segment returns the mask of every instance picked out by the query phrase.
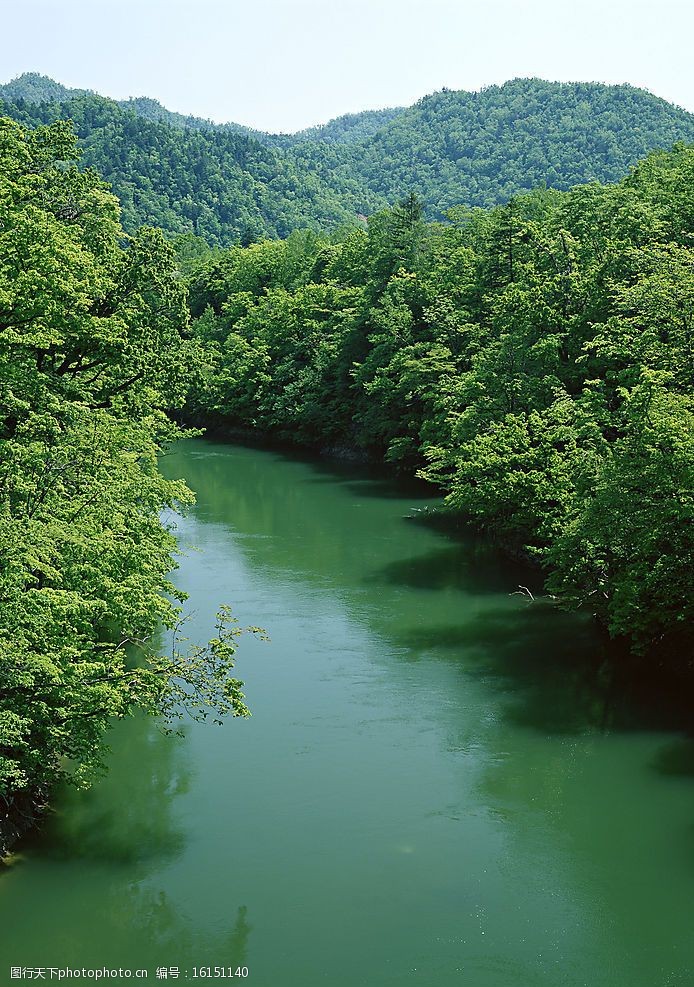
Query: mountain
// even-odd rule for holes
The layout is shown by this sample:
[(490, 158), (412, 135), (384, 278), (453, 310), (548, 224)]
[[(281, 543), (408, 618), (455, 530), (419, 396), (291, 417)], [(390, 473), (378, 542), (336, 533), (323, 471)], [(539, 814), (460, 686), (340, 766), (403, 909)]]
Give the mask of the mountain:
[(637, 162), (654, 148), (668, 148), (678, 141), (694, 141), (694, 115), (645, 91), (627, 85), (611, 86), (594, 83), (552, 83), (537, 79), (518, 79), (477, 92), (443, 91), (427, 96), (397, 116), (361, 144), (354, 158), (354, 170), (371, 191), (392, 200), (412, 190), (424, 198), (430, 215), (440, 215), (457, 203), (484, 206), (507, 200), (516, 192), (543, 185), (563, 190), (589, 181), (616, 182)]
[(323, 125), (305, 129), (293, 134), (287, 135), (285, 139), (292, 144), (304, 142), (317, 142), (346, 144), (364, 140), (380, 130), (384, 126), (401, 114), (407, 111), (403, 108), (389, 108), (391, 109), (372, 110), (355, 113), (346, 114), (336, 118)]
[(267, 145), (250, 136), (227, 128), (197, 129), (146, 119), (131, 109), (91, 93), (60, 102), (0, 101), (0, 113), (31, 127), (70, 118), (80, 141), (82, 166), (95, 167), (110, 184), (121, 202), (123, 226), (130, 232), (142, 225), (157, 225), (170, 234), (193, 233), (216, 245), (268, 237), (284, 237), (299, 226), (327, 230), (355, 222), (358, 215), (368, 214), (385, 203), (348, 174), (325, 181), (305, 162), (295, 160), (291, 153)]
[(265, 236), (281, 237), (300, 226), (329, 231), (350, 223), (414, 191), (423, 200), (428, 218), (442, 218), (452, 205), (487, 206), (506, 201), (517, 193), (541, 185), (561, 189), (592, 181), (615, 182), (651, 150), (694, 141), (694, 115), (638, 88), (594, 83), (556, 83), (535, 79), (517, 79), (476, 92), (444, 90), (427, 96), (411, 107), (347, 114), (328, 123), (292, 134), (268, 134), (232, 123), (223, 124), (175, 113), (147, 96), (117, 102), (88, 91), (67, 89), (47, 77), (29, 73), (0, 87), (0, 112), (30, 126), (72, 118), (83, 149), (83, 163), (99, 169), (122, 201), (124, 226), (131, 230), (144, 223), (158, 225), (171, 234), (192, 232), (218, 245)]
[(64, 101), (77, 96), (93, 94), (91, 90), (81, 90), (68, 88), (46, 76), (36, 73), (25, 73), (5, 84), (0, 85), (0, 98), (10, 101), (23, 100), (33, 103), (39, 103), (51, 101)]

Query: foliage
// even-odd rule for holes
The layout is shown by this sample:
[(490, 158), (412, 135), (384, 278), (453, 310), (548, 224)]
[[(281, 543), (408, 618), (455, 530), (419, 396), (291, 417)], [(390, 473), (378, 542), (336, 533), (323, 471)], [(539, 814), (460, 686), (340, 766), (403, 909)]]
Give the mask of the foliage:
[(693, 116), (644, 91), (628, 86), (607, 86), (596, 83), (557, 83), (534, 79), (516, 79), (499, 86), (491, 86), (479, 92), (442, 91), (427, 96), (398, 115), (358, 145), (350, 145), (350, 164), (369, 189), (392, 201), (412, 190), (421, 197), (431, 218), (441, 218), (448, 208), (464, 203), (469, 206), (490, 206), (506, 201), (517, 193), (542, 186), (563, 189), (595, 180), (605, 182), (618, 181), (637, 160), (656, 147), (667, 148), (678, 140), (694, 140)]
[(118, 203), (94, 172), (75, 168), (76, 143), (67, 123), (29, 131), (6, 119), (0, 121), (0, 783), (6, 806), (21, 802), (27, 793), (48, 791), (59, 777), (83, 783), (100, 764), (101, 739), (111, 720), (141, 708), (169, 718), (186, 708), (198, 716), (208, 703), (220, 713), (246, 714), (238, 683), (230, 676), (236, 631), (224, 613), (217, 637), (205, 648), (164, 658), (148, 648), (147, 640), (158, 625), (173, 628), (178, 620), (175, 600), (181, 598), (167, 578), (176, 546), (172, 533), (160, 520), (160, 511), (190, 502), (191, 495), (182, 482), (165, 482), (158, 470), (158, 453), (179, 434), (164, 412), (183, 400), (192, 364), (201, 360), (200, 347), (190, 336), (184, 290), (177, 272), (173, 251), (159, 230), (143, 229), (128, 239), (120, 226)]
[(90, 93), (62, 102), (0, 102), (0, 111), (25, 125), (48, 125), (58, 120), (72, 120), (82, 145), (84, 165), (97, 169), (120, 199), (125, 229), (132, 233), (144, 223), (158, 226), (172, 235), (191, 233), (212, 244), (249, 243), (264, 237), (284, 237), (297, 227), (308, 226), (331, 229), (356, 220), (357, 214), (368, 212), (380, 201), (350, 178), (336, 176), (328, 183), (312, 170), (310, 161), (303, 162), (257, 140), (254, 136), (227, 128), (197, 129), (175, 126), (136, 112), (138, 107), (123, 106)]
[(570, 605), (589, 605), (615, 634), (629, 637), (634, 648), (643, 651), (691, 632), (693, 438), (694, 208), (692, 176), (694, 149), (679, 144), (671, 153), (655, 152), (618, 185), (587, 184), (565, 192), (541, 189), (489, 210), (457, 207), (446, 224), (426, 224), (413, 194), (370, 219), (367, 231), (355, 230), (339, 237), (260, 244), (223, 251), (189, 281), (194, 330), (207, 354), (207, 369), (187, 411), (199, 419), (219, 413), (236, 423), (314, 445), (358, 447), (436, 482), (446, 491), (448, 506), (547, 567), (549, 590)]
[(170, 112), (154, 100), (142, 97), (118, 103), (87, 92), (67, 89), (42, 76), (28, 74), (0, 88), (0, 111), (30, 126), (71, 118), (82, 142), (84, 163), (98, 169), (111, 183), (122, 204), (124, 228), (133, 233), (143, 223), (157, 225), (171, 235), (193, 234), (213, 245), (247, 244), (268, 237), (284, 237), (301, 226), (332, 234), (342, 225), (354, 226), (379, 209), (415, 192), (428, 219), (442, 219), (452, 206), (486, 207), (505, 202), (520, 192), (542, 186), (564, 189), (589, 181), (617, 181), (650, 150), (694, 139), (693, 116), (638, 88), (590, 83), (551, 83), (536, 79), (519, 79), (475, 93), (443, 91), (425, 97), (412, 107), (345, 115), (324, 125), (289, 135), (266, 134), (235, 124), (219, 124)]
[[(469, 204), (510, 195), (510, 184), (451, 208), (445, 222), (425, 222), (425, 204), (410, 187), (393, 208), (374, 212), (366, 224), (340, 224), (422, 170), (398, 171), (396, 184), (367, 189), (342, 166), (354, 153), (367, 177), (378, 146), (387, 172), (410, 111), (401, 112), (358, 140), (291, 141), (280, 150), (228, 129), (169, 126), (87, 93), (69, 102), (13, 103), (13, 113), (32, 127), (0, 119), (0, 787), (11, 802), (66, 778), (82, 784), (100, 764), (100, 740), (111, 720), (141, 709), (172, 717), (247, 713), (232, 668), (238, 628), (225, 611), (210, 645), (164, 656), (148, 644), (157, 625), (178, 633), (177, 594), (168, 579), (176, 540), (160, 518), (162, 510), (190, 502), (184, 483), (164, 481), (157, 468), (158, 453), (179, 434), (168, 412), (198, 421), (216, 417), (312, 445), (356, 447), (440, 484), (450, 507), (546, 566), (548, 590), (572, 606), (590, 606), (615, 635), (626, 635), (637, 652), (691, 639), (694, 382), (694, 149), (683, 144), (647, 156), (617, 185), (589, 182), (566, 191), (539, 188), (489, 209)], [(594, 136), (613, 96), (653, 135), (659, 102), (634, 90), (518, 83), (471, 97), (480, 121), (494, 107), (497, 140), (513, 128), (520, 156), (493, 160), (488, 174), (510, 174), (530, 150), (529, 106), (553, 134), (540, 109), (551, 97)], [(443, 93), (417, 104), (431, 134), (445, 131), (462, 95)], [(80, 169), (67, 113), (75, 117), (88, 158), (113, 176), (131, 235), (124, 234), (118, 201), (92, 168)], [(635, 147), (631, 137), (608, 160), (621, 171)], [(136, 227), (145, 213), (177, 236), (172, 245), (160, 230)], [(307, 217), (333, 232), (289, 231)], [(592, 135), (576, 158), (577, 177), (593, 152)], [(664, 133), (689, 124), (668, 109)], [(434, 211), (463, 187), (451, 183)]]

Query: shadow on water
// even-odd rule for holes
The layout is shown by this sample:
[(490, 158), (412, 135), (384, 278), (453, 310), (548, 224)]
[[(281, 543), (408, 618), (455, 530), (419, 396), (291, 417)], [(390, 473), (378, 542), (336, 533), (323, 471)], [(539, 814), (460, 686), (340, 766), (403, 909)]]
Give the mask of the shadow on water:
[[(403, 558), (372, 572), (365, 581), (415, 590), (451, 591), (485, 599), (483, 612), (465, 612), (458, 623), (401, 625), (396, 632), (398, 643), (413, 657), (437, 653), (458, 664), (464, 674), (485, 679), (512, 697), (502, 707), (507, 722), (552, 734), (574, 734), (589, 730), (692, 732), (691, 704), (694, 686), (691, 675), (683, 677), (675, 668), (668, 673), (667, 662), (630, 657), (623, 643), (610, 641), (588, 614), (565, 611), (543, 596), (543, 570), (524, 559), (511, 557), (456, 517), (438, 509), (416, 511), (406, 522), (437, 532), (443, 539), (441, 547), (419, 556)], [(694, 740), (682, 740), (656, 767), (664, 773), (694, 774)], [(520, 587), (527, 588), (537, 599), (521, 599)], [(508, 597), (508, 605), (493, 606), (493, 597)]]
[[(489, 607), (480, 613), (467, 614), (461, 624), (403, 626), (398, 633), (398, 643), (416, 655), (435, 653), (459, 666), (462, 675), (486, 680), (505, 695), (500, 707), (503, 718), (514, 725), (554, 734), (576, 734), (592, 729), (626, 731), (656, 730), (685, 731), (691, 726), (691, 691), (682, 689), (677, 681), (663, 676), (661, 669), (627, 659), (618, 647), (600, 639), (590, 618), (563, 612), (544, 599), (517, 608)], [(676, 745), (668, 762), (681, 772), (694, 770), (694, 747)]]
[(234, 965), (246, 966), (248, 962), (248, 942), (252, 927), (247, 921), (247, 906), (240, 906), (238, 909), (235, 923), (229, 936), (229, 949), (228, 953), (233, 959)]
[[(188, 888), (162, 877), (185, 854), (188, 838), (185, 823), (177, 817), (177, 801), (189, 791), (193, 775), (182, 738), (163, 734), (152, 721), (144, 717), (121, 723), (113, 733), (108, 773), (90, 791), (62, 790), (55, 800), (57, 808), (48, 816), (42, 828), (23, 840), (8, 876), (23, 870), (19, 893), (25, 888), (35, 906), (33, 914), (25, 914), (14, 924), (0, 921), (0, 953), (11, 948), (21, 962), (30, 962), (36, 948), (36, 929), (40, 930), (40, 945), (57, 963), (70, 964), (77, 958), (86, 966), (119, 966), (125, 956), (131, 966), (153, 967), (165, 963), (182, 968), (200, 962), (200, 957), (225, 956), (225, 966), (247, 966), (250, 929), (246, 907), (229, 896), (220, 895), (213, 923), (201, 922), (190, 903)], [(60, 894), (61, 915), (53, 922), (56, 895)]]
[(672, 742), (659, 750), (652, 766), (661, 774), (666, 776), (694, 778), (694, 737), (689, 736)]
[(219, 914), (214, 927), (206, 927), (193, 915), (186, 915), (168, 893), (144, 887), (133, 887), (131, 897), (123, 913), (123, 922), (132, 923), (134, 919), (140, 929), (145, 930), (149, 945), (155, 948), (161, 957), (188, 958), (188, 962), (200, 962), (200, 957), (224, 957), (224, 967), (243, 967), (248, 965), (249, 939), (253, 926), (247, 920), (247, 906), (241, 905), (228, 915)]
[(20, 849), (38, 857), (55, 861), (90, 861), (124, 868), (175, 859), (184, 849), (184, 836), (174, 823), (174, 801), (190, 789), (191, 772), (179, 738), (163, 734), (152, 721), (142, 717), (128, 722), (125, 729), (116, 732), (108, 773), (92, 788), (81, 791), (66, 787), (57, 794), (56, 807), (47, 817), (40, 829), (26, 836)]
[(195, 916), (185, 914), (171, 896), (162, 890), (155, 890), (147, 886), (133, 886), (122, 900), (122, 913), (114, 916), (116, 922), (124, 927), (135, 924), (140, 934), (144, 933), (150, 949), (156, 951), (159, 957), (168, 957), (175, 961), (199, 962), (199, 957), (217, 956), (225, 958), (224, 967), (248, 966), (249, 939), (252, 928), (247, 919), (247, 906), (241, 905), (229, 916), (219, 914), (214, 928), (207, 928), (196, 920)]
[(228, 439), (213, 433), (207, 441), (233, 448), (240, 446), (250, 450), (260, 450), (273, 454), (283, 461), (310, 466), (313, 474), (306, 482), (315, 485), (340, 485), (356, 496), (378, 499), (401, 499), (431, 500), (439, 498), (439, 492), (432, 484), (409, 474), (398, 473), (394, 467), (386, 463), (361, 459), (359, 450), (353, 450), (354, 458), (350, 455), (350, 449), (345, 456), (300, 446), (287, 441), (269, 439), (259, 443), (258, 437), (248, 436)]
[(470, 537), (448, 544), (416, 557), (408, 557), (388, 564), (369, 575), (365, 581), (413, 589), (438, 591), (451, 589), (475, 595), (497, 594), (514, 591), (520, 585), (527, 585), (533, 593), (539, 595), (542, 591), (541, 573), (520, 561), (504, 558), (481, 541)]
[[(588, 730), (644, 730), (687, 731), (691, 728), (691, 683), (664, 674), (663, 665), (629, 659), (618, 645), (608, 644), (588, 616), (563, 612), (541, 596), (542, 570), (509, 555), (445, 511), (416, 506), (417, 495), (435, 500), (435, 490), (421, 481), (406, 481), (381, 467), (328, 460), (297, 450), (272, 451), (272, 462), (252, 456), (230, 469), (224, 450), (216, 454), (214, 445), (201, 445), (200, 468), (189, 477), (204, 492), (205, 510), (218, 522), (233, 517), (235, 529), (273, 535), (272, 552), (263, 558), (257, 550), (253, 566), (275, 573), (281, 566), (308, 583), (336, 573), (335, 589), (351, 593), (351, 587), (383, 588), (382, 608), (354, 610), (380, 634), (397, 645), (408, 661), (425, 656), (454, 663), (462, 675), (483, 678), (503, 694), (502, 714), (509, 722), (548, 733), (567, 734)], [(330, 489), (341, 488), (365, 497), (415, 502), (403, 511), (366, 511), (358, 518), (358, 533), (349, 523), (335, 524), (336, 513), (343, 510), (343, 501), (329, 496)], [(416, 543), (407, 536), (408, 526), (437, 535), (426, 552), (404, 553)], [(390, 541), (374, 552), (376, 565), (365, 573), (364, 561), (386, 525)], [(533, 603), (511, 594), (526, 585), (537, 598)], [(295, 481), (294, 463), (311, 465)], [(388, 558), (389, 545), (394, 547), (399, 558)]]
[(138, 837), (136, 843), (123, 828), (123, 817), (116, 818), (111, 810), (91, 811), (88, 818), (70, 817), (72, 809), (69, 798), (59, 795), (64, 807), (54, 811), (42, 827), (23, 841), (19, 850), (47, 859), (66, 861), (89, 860), (127, 868), (137, 865), (174, 859), (183, 851), (185, 844), (182, 834), (171, 831), (162, 818), (147, 820), (144, 826), (138, 821)]
[(387, 465), (376, 463), (362, 463), (342, 462), (338, 460), (321, 458), (317, 456), (291, 456), (294, 460), (311, 466), (313, 474), (308, 482), (312, 484), (340, 485), (355, 496), (386, 500), (436, 500), (441, 496), (433, 485), (416, 477), (397, 473)]
[[(367, 497), (382, 500), (431, 500), (437, 497), (437, 491), (423, 481), (388, 478), (366, 473), (363, 478), (354, 478), (354, 468), (351, 469), (352, 477), (344, 479), (340, 477), (340, 471), (332, 471), (323, 476), (317, 475), (310, 480), (311, 484), (319, 484), (340, 485), (356, 497)], [(315, 469), (315, 473), (320, 473), (320, 469)]]

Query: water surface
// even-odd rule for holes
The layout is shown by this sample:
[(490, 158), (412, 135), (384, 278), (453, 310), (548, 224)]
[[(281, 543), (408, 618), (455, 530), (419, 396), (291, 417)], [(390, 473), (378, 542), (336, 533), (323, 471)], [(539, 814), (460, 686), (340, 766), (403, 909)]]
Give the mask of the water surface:
[(431, 987), (677, 987), (694, 984), (694, 748), (649, 697), (621, 697), (604, 665), (600, 642), (589, 621), (513, 593), (521, 582), (537, 594), (539, 579), (472, 538), (453, 538), (426, 522), (430, 493), (353, 467), (336, 467), (275, 453), (196, 440), (182, 443), (162, 464), (167, 476), (185, 476), (199, 497), (197, 507), (178, 526), (186, 554), (174, 579), (190, 594), (188, 636), (209, 637), (218, 605), (229, 602), (242, 623), (264, 625), (272, 642), (242, 641), (237, 662), (254, 717), (222, 726), (189, 724), (183, 738), (166, 737), (145, 719), (119, 725), (111, 736), (110, 774), (89, 793), (64, 793), (46, 830), (23, 847), (21, 861), (0, 877), (0, 984), (11, 966), (111, 966), (179, 969), (179, 984), (199, 966), (248, 967), (255, 987), (387, 987), (411, 983)]

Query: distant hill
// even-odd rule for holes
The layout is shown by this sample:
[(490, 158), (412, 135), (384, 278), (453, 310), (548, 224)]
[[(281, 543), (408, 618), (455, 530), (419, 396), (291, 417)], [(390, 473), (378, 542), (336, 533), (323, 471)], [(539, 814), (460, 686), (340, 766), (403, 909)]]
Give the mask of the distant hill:
[[(347, 143), (368, 137), (401, 112), (402, 108), (375, 110), (346, 114), (330, 121), (326, 124), (304, 129), (292, 134), (285, 133), (271, 134), (232, 122), (218, 123), (208, 119), (169, 110), (156, 99), (144, 95), (122, 100), (109, 100), (142, 118), (154, 122), (166, 123), (181, 129), (209, 130), (225, 130), (252, 136), (261, 142), (273, 146), (287, 146), (299, 142), (310, 141), (330, 143)], [(46, 76), (36, 73), (25, 73), (5, 84), (0, 84), (0, 99), (11, 102), (23, 100), (30, 103), (57, 102), (63, 103), (79, 97), (100, 95), (93, 91), (66, 87)]]
[[(107, 97), (99, 97), (120, 106), (149, 121), (166, 123), (181, 129), (210, 130), (221, 129), (255, 135), (259, 138), (273, 140), (275, 135), (270, 135), (239, 124), (231, 123), (217, 124), (210, 120), (169, 110), (156, 99), (144, 95), (123, 100), (112, 100)], [(93, 91), (66, 87), (46, 76), (36, 73), (25, 73), (5, 84), (0, 84), (0, 99), (11, 102), (23, 101), (36, 104), (46, 102), (64, 102), (84, 96), (100, 96)]]
[(80, 90), (68, 88), (46, 76), (36, 73), (25, 73), (15, 79), (0, 86), (0, 98), (10, 101), (23, 100), (33, 103), (38, 103), (50, 101), (64, 101), (82, 95), (95, 94), (89, 90)]
[(171, 234), (193, 233), (213, 244), (248, 242), (264, 237), (283, 237), (301, 226), (329, 231), (379, 207), (384, 202), (348, 175), (325, 183), (306, 163), (297, 161), (288, 153), (266, 145), (248, 135), (221, 128), (206, 130), (184, 128), (146, 119), (112, 101), (92, 94), (60, 102), (0, 101), (0, 113), (31, 127), (71, 118), (80, 141), (83, 165), (95, 167), (110, 184), (122, 203), (124, 228), (132, 231), (142, 224), (157, 225)]
[(485, 206), (509, 200), (515, 193), (541, 185), (563, 189), (593, 180), (616, 181), (651, 150), (694, 141), (694, 115), (638, 88), (594, 83), (554, 83), (536, 79), (518, 79), (477, 92), (443, 90), (423, 98), (413, 106), (344, 115), (324, 125), (291, 134), (268, 134), (233, 123), (222, 124), (170, 111), (148, 96), (117, 102), (88, 91), (68, 89), (46, 77), (30, 72), (0, 87), (0, 112), (32, 127), (61, 118), (73, 118), (83, 151), (83, 164), (99, 168), (122, 201), (124, 225), (130, 230), (144, 223), (158, 225), (172, 234), (192, 232), (215, 244), (246, 242), (261, 236), (281, 237), (300, 226), (326, 231), (352, 222), (414, 191), (423, 199), (428, 217), (441, 219), (453, 205)]
[(364, 111), (359, 113), (346, 114), (334, 119), (323, 125), (305, 129), (293, 134), (287, 135), (287, 140), (294, 145), (301, 142), (350, 143), (364, 140), (380, 130), (393, 119), (406, 112), (405, 108), (391, 108), (389, 109)]
[(589, 181), (613, 182), (621, 179), (636, 162), (654, 148), (668, 148), (678, 141), (694, 141), (694, 115), (645, 91), (627, 85), (611, 86), (594, 83), (552, 83), (537, 79), (518, 79), (477, 92), (443, 91), (428, 96), (402, 112), (361, 143), (352, 159), (354, 171), (370, 190), (391, 200), (414, 190), (425, 199), (430, 215), (440, 214), (457, 203), (488, 206), (542, 184), (562, 190)]

